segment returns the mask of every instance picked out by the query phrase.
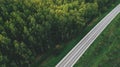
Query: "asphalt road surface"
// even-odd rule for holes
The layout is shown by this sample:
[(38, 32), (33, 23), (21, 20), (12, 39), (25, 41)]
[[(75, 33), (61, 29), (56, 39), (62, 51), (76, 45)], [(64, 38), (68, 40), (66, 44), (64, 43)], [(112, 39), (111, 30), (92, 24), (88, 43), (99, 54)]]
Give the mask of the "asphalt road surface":
[(118, 5), (107, 15), (91, 30), (77, 45), (61, 60), (56, 66), (57, 67), (73, 67), (73, 66), (79, 59), (84, 53), (88, 48), (94, 41), (101, 33), (108, 25), (109, 23), (110, 25), (110, 23), (120, 12), (120, 4)]

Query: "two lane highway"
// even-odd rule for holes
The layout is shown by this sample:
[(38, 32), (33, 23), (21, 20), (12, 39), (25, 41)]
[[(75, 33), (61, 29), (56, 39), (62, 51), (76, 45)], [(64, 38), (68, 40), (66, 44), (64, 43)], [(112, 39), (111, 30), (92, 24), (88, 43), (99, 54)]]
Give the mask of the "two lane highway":
[(60, 61), (56, 66), (57, 67), (73, 67), (73, 66), (79, 59), (87, 49), (94, 41), (100, 34), (110, 23), (118, 14), (119, 12), (120, 14), (120, 4), (118, 5), (106, 16), (90, 31), (76, 46)]

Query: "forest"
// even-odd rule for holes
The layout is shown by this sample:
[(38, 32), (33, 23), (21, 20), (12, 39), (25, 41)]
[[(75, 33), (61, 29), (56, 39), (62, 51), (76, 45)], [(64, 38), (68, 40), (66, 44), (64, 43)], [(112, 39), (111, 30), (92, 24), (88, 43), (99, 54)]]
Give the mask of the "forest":
[(80, 34), (84, 29), (91, 21), (102, 13), (106, 11), (108, 8), (109, 7), (115, 3), (115, 1), (113, 0), (0, 0), (0, 67), (30, 67), (33, 62), (37, 56), (47, 52), (50, 51), (54, 51), (58, 49), (59, 49), (60, 46), (64, 46), (65, 45), (60, 45), (61, 43), (66, 42), (70, 40)]

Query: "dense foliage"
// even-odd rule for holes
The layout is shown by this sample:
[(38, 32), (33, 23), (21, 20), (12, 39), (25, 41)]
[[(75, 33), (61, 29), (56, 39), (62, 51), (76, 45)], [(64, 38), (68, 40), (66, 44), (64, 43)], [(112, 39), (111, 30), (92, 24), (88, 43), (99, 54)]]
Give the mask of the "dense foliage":
[[(0, 0), (0, 67), (29, 67), (32, 62), (38, 54), (40, 55), (48, 50), (52, 50), (55, 49), (56, 45), (61, 44), (59, 43), (65, 42), (76, 36), (76, 35), (80, 33), (84, 26), (86, 25), (102, 11), (104, 11), (105, 4), (110, 2), (112, 0), (105, 0), (105, 2), (100, 0), (94, 0), (96, 1), (90, 0), (46, 0)], [(97, 9), (100, 8), (102, 9)]]

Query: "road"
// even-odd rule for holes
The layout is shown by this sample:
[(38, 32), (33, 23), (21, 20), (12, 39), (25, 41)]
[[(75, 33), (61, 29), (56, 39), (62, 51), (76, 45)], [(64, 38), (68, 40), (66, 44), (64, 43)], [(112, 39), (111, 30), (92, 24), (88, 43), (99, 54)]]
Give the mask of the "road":
[(108, 14), (96, 25), (93, 29), (89, 32), (88, 33), (74, 48), (59, 62), (56, 66), (57, 67), (73, 67), (74, 65), (84, 53), (88, 48), (94, 41), (101, 33), (110, 23), (120, 12), (120, 4), (118, 5)]

